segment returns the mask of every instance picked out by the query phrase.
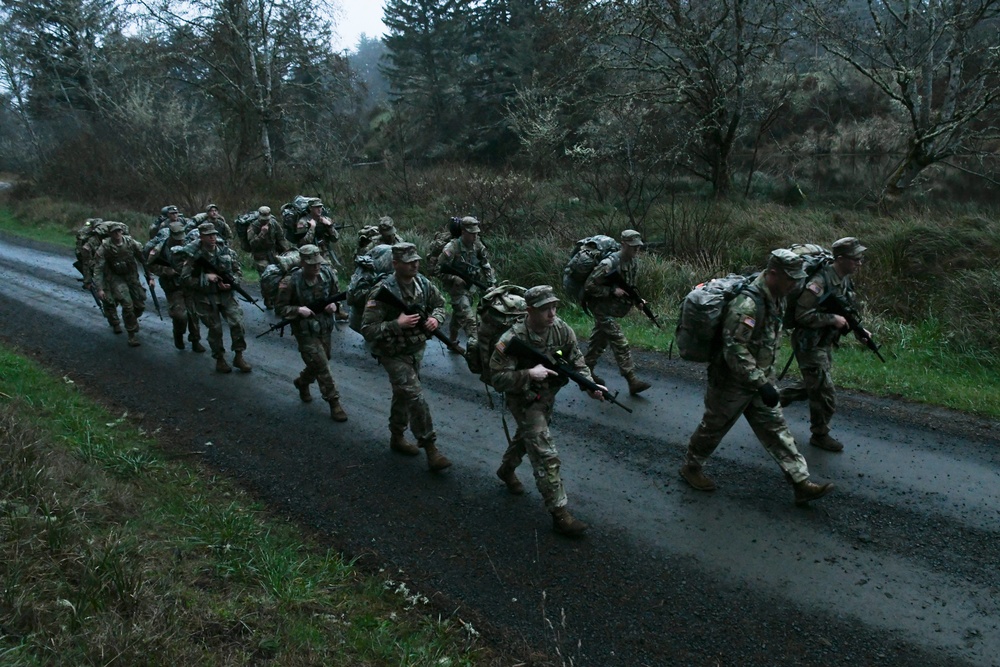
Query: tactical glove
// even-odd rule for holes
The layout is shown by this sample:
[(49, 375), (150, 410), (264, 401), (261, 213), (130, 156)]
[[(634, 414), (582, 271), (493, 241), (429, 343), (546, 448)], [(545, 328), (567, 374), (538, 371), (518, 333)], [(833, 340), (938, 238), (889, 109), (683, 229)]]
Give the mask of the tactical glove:
[(776, 407), (779, 403), (780, 398), (779, 393), (775, 386), (769, 383), (762, 386), (758, 389), (758, 393), (760, 394), (762, 401), (767, 407)]

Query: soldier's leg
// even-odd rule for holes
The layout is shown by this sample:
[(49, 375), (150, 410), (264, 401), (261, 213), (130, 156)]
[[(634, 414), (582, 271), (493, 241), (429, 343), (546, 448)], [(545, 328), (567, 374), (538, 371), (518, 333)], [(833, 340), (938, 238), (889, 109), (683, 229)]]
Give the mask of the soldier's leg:
[(586, 364), (592, 369), (594, 368), (606, 349), (609, 343), (606, 329), (602, 325), (602, 320), (607, 319), (595, 315), (595, 322), (589, 338), (587, 350), (584, 356)]
[(140, 283), (138, 278), (134, 278), (128, 281), (129, 292), (135, 313), (137, 318), (142, 316), (145, 310), (145, 307), (147, 295), (145, 287)]
[(220, 308), (223, 316), (229, 326), (231, 342), (231, 349), (235, 352), (243, 352), (247, 347), (245, 337), (244, 316), (242, 307), (235, 297), (229, 296), (223, 298)]
[(172, 323), (172, 330), (175, 347), (182, 350), (184, 347), (184, 334), (188, 324), (186, 306), (183, 291), (179, 289), (174, 289), (166, 293), (168, 308), (168, 313)]
[(424, 399), (418, 373), (419, 369), (419, 355), (407, 355), (409, 356), (384, 357), (380, 359), (389, 376), (393, 392), (393, 398), (390, 410), (390, 431), (394, 433), (409, 427), (422, 446), (427, 441), (433, 442), (436, 438), (428, 405)]
[(299, 377), (300, 384), (309, 386), (314, 380), (318, 382), (322, 398), (327, 401), (339, 398), (339, 392), (336, 386), (329, 368), (329, 334), (327, 334), (325, 342), (322, 337), (312, 336), (297, 336), (300, 354), (305, 364), (304, 368)]
[(836, 393), (831, 373), (832, 359), (830, 350), (821, 347), (816, 353), (814, 363), (802, 369), (809, 400), (811, 431), (814, 436), (824, 436), (829, 433), (831, 420), (836, 408)]
[(117, 304), (109, 291), (105, 291), (105, 299), (101, 302), (103, 313), (109, 324), (119, 335), (122, 332), (120, 319), (118, 315)]
[(808, 479), (809, 475), (806, 461), (799, 451), (785, 421), (780, 407), (771, 408), (764, 405), (760, 396), (754, 396), (743, 412), (754, 432), (766, 450), (793, 482), (800, 482)]
[(453, 318), (458, 327), (464, 330), (469, 339), (476, 338), (478, 331), (478, 326), (472, 304), (472, 299), (469, 291), (463, 291), (452, 298), (453, 313)]
[(714, 382), (710, 379), (709, 386), (704, 400), (705, 410), (703, 417), (690, 439), (685, 464), (699, 471), (724, 437), (743, 413), (755, 394), (730, 381), (721, 380)]
[(195, 302), (199, 319), (207, 330), (207, 338), (211, 351), (212, 357), (218, 359), (223, 358), (225, 351), (223, 340), (222, 318), (219, 311), (218, 305), (211, 300), (203, 299), (199, 299)]
[(532, 466), (536, 485), (544, 501), (546, 509), (551, 511), (567, 506), (567, 498), (560, 472), (561, 464), (556, 447), (551, 438), (548, 425), (551, 418), (553, 401), (544, 399), (530, 404), (524, 412), (523, 430), (519, 423), (523, 446)]
[(636, 374), (627, 339), (620, 325), (616, 319), (611, 317), (602, 317), (598, 320), (603, 331), (605, 339), (611, 348), (622, 377), (630, 378)]
[(779, 390), (781, 406), (786, 406), (792, 403), (809, 399), (809, 393), (808, 382), (806, 378), (807, 369), (813, 365), (812, 355), (810, 350), (800, 350), (799, 336), (799, 332), (797, 329), (792, 336), (792, 344), (796, 363), (804, 378), (795, 381), (788, 386)]
[(504, 397), (507, 406), (517, 425), (516, 431), (503, 456), (501, 462), (502, 466), (514, 470), (519, 466), (526, 452), (524, 442), (524, 433), (531, 428), (526, 414), (531, 402), (518, 395), (509, 395)]
[(112, 279), (111, 289), (115, 300), (121, 307), (122, 311), (122, 319), (126, 332), (133, 336), (138, 330), (138, 324), (136, 310), (133, 303), (130, 287), (124, 280)]
[[(254, 254), (253, 257), (253, 262), (259, 277), (263, 274), (269, 263), (266, 255)], [(269, 309), (273, 308), (273, 300), (261, 289), (265, 309)]]
[(188, 340), (193, 343), (197, 343), (201, 340), (200, 323), (200, 317), (194, 295), (191, 291), (183, 290), (185, 306), (187, 312), (188, 332)]

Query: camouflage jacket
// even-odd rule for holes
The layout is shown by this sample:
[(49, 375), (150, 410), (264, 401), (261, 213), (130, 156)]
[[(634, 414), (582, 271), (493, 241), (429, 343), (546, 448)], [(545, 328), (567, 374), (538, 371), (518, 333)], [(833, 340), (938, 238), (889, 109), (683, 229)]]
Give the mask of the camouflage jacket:
[(79, 269), (82, 275), (85, 286), (94, 282), (94, 274), (96, 254), (99, 247), (104, 239), (98, 234), (93, 234), (78, 248), (78, 255)]
[(842, 297), (853, 304), (855, 297), (850, 276), (839, 276), (834, 268), (833, 264), (829, 264), (818, 271), (807, 281), (794, 305), (796, 330), (794, 340), (798, 350), (836, 345), (842, 332), (835, 327), (835, 315), (823, 311), (822, 306), (827, 299), (834, 295)]
[(524, 321), (518, 322), (500, 336), (490, 359), (490, 369), (493, 386), (499, 391), (513, 394), (536, 395), (545, 393), (552, 396), (568, 381), (558, 376), (551, 376), (540, 382), (532, 380), (527, 371), (534, 365), (518, 357), (506, 355), (505, 351), (508, 344), (515, 337), (537, 350), (548, 353), (567, 362), (578, 372), (587, 378), (592, 379), (591, 373), (579, 348), (575, 334), (571, 327), (561, 319), (557, 317), (553, 325), (540, 334), (532, 332)]
[(181, 273), (181, 285), (185, 288), (191, 290), (200, 297), (205, 299), (230, 297), (235, 299), (233, 290), (220, 290), (216, 284), (208, 280), (207, 275), (213, 272), (204, 264), (207, 262), (219, 270), (229, 273), (235, 280), (238, 285), (242, 274), (238, 260), (234, 252), (227, 247), (218, 244), (213, 251), (209, 251), (198, 241), (187, 244), (175, 252), (180, 252), (185, 255)]
[(160, 279), (160, 284), (166, 294), (182, 289), (181, 276), (184, 262), (187, 256), (183, 249), (183, 241), (175, 243), (167, 240), (160, 244), (150, 249), (147, 258), (147, 265), (151, 273), (157, 275)]
[[(473, 278), (488, 284), (495, 284), (495, 278), (485, 245), (477, 238), (471, 248), (465, 245), (460, 237), (454, 239), (447, 243), (441, 252), (437, 267), (453, 267), (467, 273)], [(461, 279), (451, 275), (441, 275), (441, 281), (452, 292), (472, 289), (472, 285), (465, 285)]]
[(755, 389), (772, 381), (774, 361), (781, 342), (782, 322), (785, 306), (785, 298), (774, 298), (765, 283), (765, 273), (761, 273), (750, 286), (730, 301), (725, 308), (722, 326), (722, 347), (720, 353), (712, 360), (709, 372), (711, 377), (713, 370), (723, 367), (728, 377), (739, 383)]
[(392, 356), (416, 353), (424, 348), (428, 335), (420, 326), (403, 330), (395, 320), (402, 311), (377, 299), (378, 290), (387, 289), (409, 306), (414, 306), (423, 314), (443, 323), (446, 316), (444, 300), (439, 290), (425, 277), (418, 274), (409, 286), (401, 285), (393, 273), (374, 288), (370, 294), (366, 303), (361, 326), (361, 333), (370, 345), (375, 356)]
[(286, 319), (295, 320), (291, 327), (294, 335), (322, 335), (331, 332), (333, 327), (333, 316), (322, 310), (314, 310), (314, 316), (306, 318), (300, 316), (298, 308), (331, 298), (339, 292), (339, 287), (336, 274), (328, 265), (321, 265), (320, 271), (315, 282), (309, 285), (302, 270), (293, 271), (284, 277), (279, 284), (275, 305), (275, 313)]
[[(284, 231), (275, 217), (271, 215), (268, 220), (264, 221), (259, 218), (250, 224), (247, 230), (247, 241), (255, 259), (267, 259), (272, 263), (278, 254), (291, 250), (292, 246), (285, 236)], [(261, 231), (266, 222), (267, 230)]]
[(116, 245), (111, 238), (104, 239), (97, 248), (94, 259), (93, 279), (99, 287), (107, 285), (107, 279), (111, 276), (115, 276), (127, 281), (138, 280), (139, 267), (143, 266), (142, 246), (130, 236), (124, 236), (121, 245)]
[(597, 316), (623, 317), (631, 310), (633, 303), (626, 297), (618, 297), (614, 295), (616, 288), (612, 277), (618, 273), (626, 284), (635, 286), (638, 267), (637, 257), (627, 263), (623, 262), (620, 250), (613, 253), (600, 262), (587, 278), (584, 288), (586, 306)]
[(308, 244), (314, 244), (320, 246), (336, 243), (339, 239), (339, 233), (331, 219), (325, 216), (321, 216), (320, 221), (315, 221), (311, 216), (307, 215), (300, 218), (296, 225), (296, 241), (299, 247)]

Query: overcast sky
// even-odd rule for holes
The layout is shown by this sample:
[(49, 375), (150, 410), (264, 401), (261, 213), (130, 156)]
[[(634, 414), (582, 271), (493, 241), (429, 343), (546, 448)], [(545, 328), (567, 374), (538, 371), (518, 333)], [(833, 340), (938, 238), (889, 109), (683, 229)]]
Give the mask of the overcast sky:
[(338, 39), (334, 41), (335, 47), (339, 49), (353, 50), (356, 46), (359, 36), (364, 33), (373, 38), (380, 38), (386, 27), (382, 24), (383, 8), (384, 3), (380, 0), (340, 0), (341, 14), (338, 18), (337, 25)]

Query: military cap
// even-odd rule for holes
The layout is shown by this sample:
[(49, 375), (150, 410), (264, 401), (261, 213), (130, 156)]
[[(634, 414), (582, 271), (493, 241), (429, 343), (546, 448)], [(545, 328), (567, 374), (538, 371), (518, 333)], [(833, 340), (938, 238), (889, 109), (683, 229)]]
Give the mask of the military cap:
[(393, 219), (388, 216), (383, 216), (380, 220), (378, 224), (378, 230), (382, 233), (395, 232), (395, 228)]
[(175, 213), (179, 213), (179, 210), (177, 206), (172, 205), (164, 207), (165, 208), (161, 210), (166, 214)]
[(787, 249), (775, 249), (770, 256), (767, 265), (767, 269), (774, 269), (782, 271), (787, 275), (793, 279), (802, 280), (808, 277), (803, 267), (804, 263), (803, 257)]
[(643, 247), (644, 245), (639, 232), (635, 230), (628, 229), (621, 232), (621, 242), (626, 245)]
[(832, 245), (832, 249), (834, 257), (845, 256), (854, 259), (860, 259), (867, 248), (861, 244), (857, 238), (853, 237), (846, 237), (838, 240)]
[(258, 210), (258, 214), (261, 216), (269, 216), (271, 212), (271, 211), (270, 207), (266, 206), (261, 206)]
[(421, 259), (414, 244), (405, 242), (403, 243), (398, 243), (392, 246), (392, 255), (393, 261), (407, 263)]
[(204, 222), (199, 224), (197, 228), (199, 233), (201, 236), (214, 235), (218, 235), (218, 231), (215, 226), (212, 222)]
[(318, 198), (314, 198), (309, 200), (308, 204), (308, 208), (321, 207), (322, 209), (323, 205), (322, 200)]
[(211, 203), (207, 205), (206, 210), (207, 211), (214, 209), (218, 211), (219, 207), (215, 204)]
[(298, 250), (299, 256), (302, 264), (321, 264), (325, 262), (319, 247), (313, 244), (308, 244), (301, 246)]
[(169, 224), (169, 228), (170, 238), (176, 240), (183, 240), (185, 237), (185, 224), (179, 221), (174, 221)]
[(462, 231), (472, 233), (479, 233), (480, 231), (479, 223), (478, 219), (472, 216), (467, 216), (460, 219)]
[(120, 231), (124, 233), (124, 234), (128, 234), (129, 232), (127, 225), (121, 222), (109, 221), (104, 223), (109, 234), (110, 233), (116, 231)]
[(534, 308), (540, 308), (549, 304), (561, 302), (555, 294), (553, 287), (548, 285), (539, 285), (526, 290), (524, 297), (527, 307)]

